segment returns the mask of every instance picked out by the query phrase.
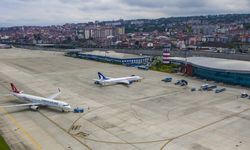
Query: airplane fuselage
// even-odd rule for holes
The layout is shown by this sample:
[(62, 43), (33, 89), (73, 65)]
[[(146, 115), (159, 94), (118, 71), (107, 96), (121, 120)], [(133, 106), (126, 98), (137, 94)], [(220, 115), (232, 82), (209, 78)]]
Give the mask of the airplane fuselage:
[(142, 78), (138, 76), (130, 76), (132, 77), (127, 77), (115, 78), (111, 78), (99, 80), (95, 80), (97, 81), (97, 84), (106, 85), (113, 84), (117, 84), (122, 83), (122, 81), (126, 80), (130, 82), (128, 83), (137, 82), (135, 81), (140, 81)]
[[(59, 109), (63, 111), (70, 111), (71, 108), (69, 104), (64, 102), (50, 99), (42, 97), (36, 96), (31, 95), (22, 93), (14, 93), (13, 91), (12, 95), (16, 97), (21, 101), (27, 103), (34, 103), (34, 107), (35, 106), (36, 106), (35, 104), (39, 104), (39, 106), (45, 106), (54, 107)], [(38, 109), (38, 106), (37, 107)]]

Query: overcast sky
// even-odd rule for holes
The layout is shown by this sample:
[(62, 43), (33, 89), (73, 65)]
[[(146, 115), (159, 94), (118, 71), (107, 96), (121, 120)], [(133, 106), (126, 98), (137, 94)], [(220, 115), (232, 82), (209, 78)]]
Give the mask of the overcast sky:
[(213, 14), (238, 13), (250, 13), (250, 0), (0, 0), (0, 26), (30, 25), (48, 25), (70, 23), (75, 23), (93, 21), (97, 20), (102, 21), (106, 20), (129, 19), (135, 19), (146, 18), (150, 19), (155, 18), (177, 16), (202, 15)]

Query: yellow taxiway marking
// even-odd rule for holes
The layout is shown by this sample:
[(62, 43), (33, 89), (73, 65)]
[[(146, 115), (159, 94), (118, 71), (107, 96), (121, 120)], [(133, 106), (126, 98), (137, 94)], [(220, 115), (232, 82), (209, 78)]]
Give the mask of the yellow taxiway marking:
[(8, 113), (4, 108), (0, 108), (2, 113), (6, 115), (8, 118), (10, 120), (14, 123), (16, 127), (18, 127), (21, 132), (29, 139), (36, 148), (38, 150), (42, 150), (42, 148), (40, 144), (38, 143), (37, 142), (26, 130), (22, 128), (22, 127), (13, 116)]

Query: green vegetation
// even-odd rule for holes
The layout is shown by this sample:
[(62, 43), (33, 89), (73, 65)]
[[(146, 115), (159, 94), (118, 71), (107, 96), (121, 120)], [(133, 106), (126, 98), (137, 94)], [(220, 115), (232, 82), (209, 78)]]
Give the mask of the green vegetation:
[(163, 72), (169, 73), (173, 73), (177, 72), (177, 71), (179, 67), (179, 65), (173, 64), (164, 64), (161, 62), (157, 62), (156, 64), (150, 67), (151, 70)]
[(1, 135), (0, 136), (0, 150), (10, 150), (9, 146), (7, 144), (4, 139), (3, 139)]

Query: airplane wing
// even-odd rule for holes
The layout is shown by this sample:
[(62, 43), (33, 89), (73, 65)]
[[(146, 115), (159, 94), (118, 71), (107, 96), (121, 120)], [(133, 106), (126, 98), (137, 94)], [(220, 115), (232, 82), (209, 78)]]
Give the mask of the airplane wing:
[(128, 85), (131, 83), (127, 80), (122, 80), (117, 83)]
[(53, 99), (60, 95), (61, 93), (60, 89), (58, 87), (58, 92), (46, 98), (50, 99)]
[(28, 103), (26, 104), (20, 104), (12, 105), (0, 106), (0, 109), (2, 107), (3, 108), (14, 107), (27, 106), (33, 106), (36, 105), (34, 106), (41, 105), (43, 104), (39, 103)]

